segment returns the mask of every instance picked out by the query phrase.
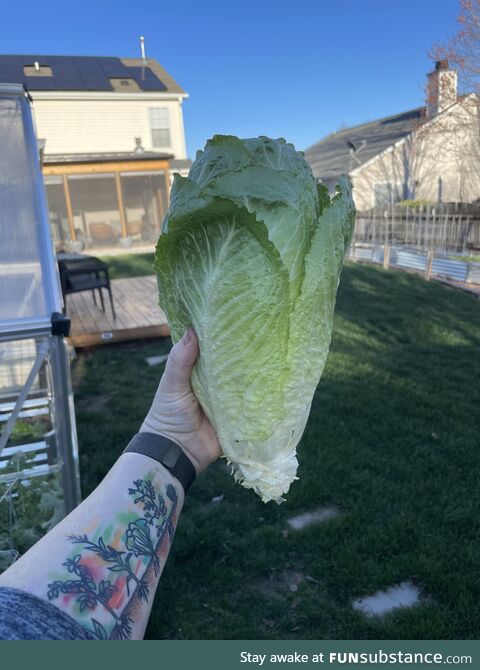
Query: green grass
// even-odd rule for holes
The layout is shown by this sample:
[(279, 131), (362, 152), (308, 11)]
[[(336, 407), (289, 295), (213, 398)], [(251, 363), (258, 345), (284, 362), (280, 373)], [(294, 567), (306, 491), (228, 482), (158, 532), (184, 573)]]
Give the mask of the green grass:
[(132, 253), (128, 254), (123, 254), (112, 256), (102, 256), (101, 259), (109, 265), (109, 274), (111, 279), (142, 276), (153, 274), (153, 253)]
[[(148, 638), (247, 639), (466, 639), (480, 636), (480, 500), (479, 489), (480, 447), (480, 304), (473, 296), (403, 273), (356, 265), (345, 268), (339, 293), (331, 353), (313, 403), (310, 419), (299, 449), (300, 477), (292, 486), (284, 505), (263, 504), (254, 494), (233, 483), (221, 460), (198, 478), (189, 494), (169, 559), (159, 587), (147, 633)], [(168, 351), (169, 340), (107, 347), (80, 354), (74, 369), (83, 491), (86, 495), (100, 480), (140, 424), (152, 397), (163, 367), (147, 368), (144, 357)], [(368, 620), (351, 608), (352, 600), (407, 579), (414, 579), (430, 598), (417, 607), (392, 613), (383, 619)], [(343, 511), (340, 518), (296, 532), (285, 532), (287, 518), (297, 513), (332, 503)], [(293, 572), (307, 577), (294, 592), (288, 586)], [(223, 503), (211, 504), (212, 496), (224, 494)]]
[(453, 255), (449, 257), (453, 260), (460, 260), (470, 262), (476, 262), (476, 263), (480, 262), (480, 255)]

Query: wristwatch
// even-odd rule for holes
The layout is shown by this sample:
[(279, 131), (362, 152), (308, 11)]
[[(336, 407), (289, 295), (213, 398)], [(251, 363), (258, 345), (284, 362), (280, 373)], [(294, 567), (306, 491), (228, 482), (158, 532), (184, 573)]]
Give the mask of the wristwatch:
[(182, 485), (186, 493), (195, 479), (196, 473), (194, 466), (179, 445), (165, 437), (154, 433), (146, 432), (141, 432), (134, 436), (122, 453), (139, 453), (151, 458), (161, 463)]

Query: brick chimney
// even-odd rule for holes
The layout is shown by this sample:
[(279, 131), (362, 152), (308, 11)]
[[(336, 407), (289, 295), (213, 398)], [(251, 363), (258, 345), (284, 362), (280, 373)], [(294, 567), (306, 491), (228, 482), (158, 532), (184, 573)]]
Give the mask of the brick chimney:
[(428, 73), (426, 90), (427, 96), (426, 104), (427, 108), (427, 116), (432, 117), (446, 109), (457, 101), (457, 72), (449, 67), (448, 60), (440, 60), (435, 62), (435, 68), (433, 72)]

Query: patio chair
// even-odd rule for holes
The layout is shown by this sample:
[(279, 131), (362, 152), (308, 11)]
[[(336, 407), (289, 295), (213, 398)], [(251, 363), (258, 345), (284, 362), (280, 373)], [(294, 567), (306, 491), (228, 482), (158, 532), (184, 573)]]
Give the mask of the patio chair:
[(103, 222), (99, 222), (95, 223), (90, 223), (88, 227), (90, 236), (93, 241), (98, 242), (109, 243), (117, 241), (119, 236), (117, 232), (109, 223)]
[(142, 238), (144, 227), (144, 221), (133, 221), (127, 223), (127, 232), (129, 236), (134, 237), (136, 236)]
[(77, 254), (57, 254), (62, 291), (64, 303), (64, 312), (66, 312), (68, 294), (91, 290), (95, 305), (97, 305), (95, 290), (98, 290), (99, 294), (102, 312), (105, 312), (105, 307), (102, 289), (105, 288), (109, 295), (113, 319), (116, 320), (116, 315), (113, 300), (107, 262), (106, 264), (97, 257)]

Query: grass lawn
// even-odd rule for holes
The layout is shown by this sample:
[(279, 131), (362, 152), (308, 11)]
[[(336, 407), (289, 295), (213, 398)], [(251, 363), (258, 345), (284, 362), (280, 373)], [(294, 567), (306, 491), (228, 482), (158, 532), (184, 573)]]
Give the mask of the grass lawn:
[(100, 259), (107, 263), (109, 267), (109, 274), (111, 279), (142, 276), (153, 274), (153, 253), (132, 253), (128, 254), (122, 254), (114, 256), (101, 256)]
[(480, 255), (464, 255), (466, 256), (458, 255), (453, 255), (449, 257), (453, 260), (461, 260), (469, 262), (474, 262), (479, 263), (480, 261)]
[[(254, 494), (233, 483), (222, 460), (197, 479), (189, 494), (157, 596), (147, 633), (148, 638), (233, 639), (421, 639), (478, 638), (480, 634), (480, 411), (480, 304), (475, 297), (408, 274), (351, 264), (344, 271), (339, 295), (331, 354), (314, 399), (309, 423), (299, 448), (300, 479), (293, 484), (284, 505), (263, 504)], [(148, 368), (144, 357), (169, 351), (168, 339), (104, 347), (80, 353), (74, 368), (83, 493), (87, 494), (99, 482), (141, 422), (149, 406), (163, 366)], [(429, 597), (415, 608), (394, 611), (382, 619), (368, 619), (351, 608), (352, 600), (411, 578)], [(297, 531), (286, 529), (290, 516), (325, 505), (336, 505), (342, 512), (338, 518)], [(222, 502), (212, 503), (213, 496), (225, 495)]]

